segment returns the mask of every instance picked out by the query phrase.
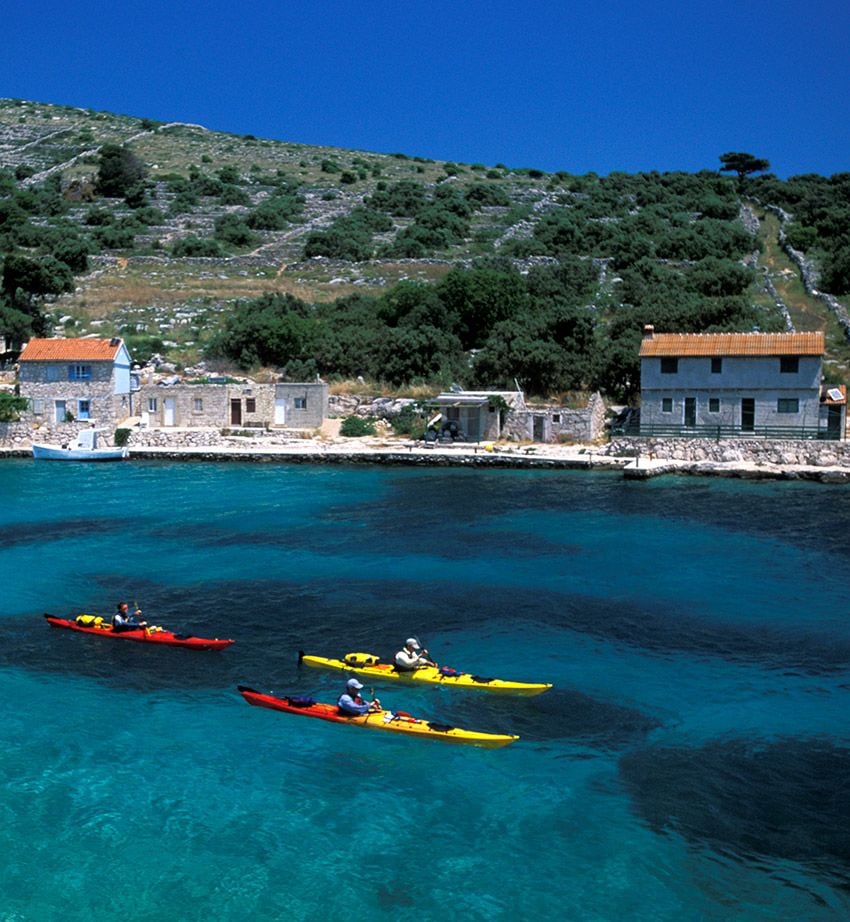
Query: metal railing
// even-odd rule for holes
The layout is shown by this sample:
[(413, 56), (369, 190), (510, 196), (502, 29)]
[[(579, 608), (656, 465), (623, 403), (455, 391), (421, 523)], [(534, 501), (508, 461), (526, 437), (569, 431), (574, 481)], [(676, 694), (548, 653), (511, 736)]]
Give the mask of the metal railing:
[(742, 438), (755, 438), (781, 440), (842, 440), (843, 433), (839, 431), (830, 432), (826, 427), (796, 426), (779, 427), (773, 426), (757, 426), (744, 430), (740, 426), (720, 425), (710, 425), (688, 426), (681, 424), (662, 424), (642, 422), (638, 420), (630, 420), (621, 425), (612, 427), (612, 435), (635, 437), (669, 437), (721, 439)]

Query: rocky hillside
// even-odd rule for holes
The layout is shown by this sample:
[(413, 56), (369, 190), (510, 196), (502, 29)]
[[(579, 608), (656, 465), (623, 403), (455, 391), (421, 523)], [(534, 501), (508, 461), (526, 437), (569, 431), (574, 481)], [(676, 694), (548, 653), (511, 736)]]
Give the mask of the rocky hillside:
[[(756, 198), (742, 208), (735, 180), (717, 173), (580, 176), (495, 165), (437, 162), (403, 153), (383, 154), (310, 146), (210, 131), (199, 125), (159, 123), (95, 111), (12, 100), (0, 100), (0, 169), (15, 179), (17, 200), (30, 215), (13, 227), (14, 204), (0, 212), (1, 241), (6, 253), (53, 254), (62, 234), (77, 234), (88, 254), (85, 269), (75, 269), (72, 290), (48, 301), (53, 331), (76, 335), (117, 333), (134, 339), (140, 349), (158, 347), (180, 364), (195, 362), (238, 300), (287, 293), (308, 304), (326, 304), (355, 293), (380, 296), (404, 279), (439, 283), (453, 268), (485, 265), (529, 277), (531, 304), (564, 297), (551, 272), (580, 260), (593, 267), (594, 285), (580, 294), (601, 350), (622, 338), (622, 352), (627, 354), (643, 321), (664, 319), (687, 330), (758, 324), (763, 329), (828, 327), (836, 370), (847, 367), (846, 335), (835, 316), (847, 299), (829, 305), (817, 293), (817, 272), (804, 284), (798, 263), (788, 258), (780, 237), (790, 217)], [(105, 194), (97, 185), (104, 151), (117, 144), (143, 168), (145, 180), (122, 196)], [(540, 322), (540, 310), (522, 302), (530, 337), (562, 336), (555, 318)], [(588, 356), (587, 383), (604, 388), (612, 376)], [(494, 331), (488, 327), (463, 345), (474, 354)], [(736, 274), (735, 266), (751, 266), (746, 275)], [(677, 312), (676, 304), (686, 301), (689, 312)]]
[[(273, 292), (289, 292), (308, 300), (330, 300), (352, 291), (381, 289), (401, 279), (438, 280), (455, 262), (468, 260), (492, 250), (494, 241), (529, 235), (534, 217), (546, 209), (552, 198), (551, 178), (541, 173), (437, 162), (399, 153), (391, 155), (316, 147), (213, 132), (197, 125), (152, 122), (88, 110), (2, 99), (0, 103), (0, 168), (13, 169), (27, 187), (59, 175), (67, 198), (78, 200), (68, 216), (82, 223), (92, 202), (111, 210), (120, 220), (133, 214), (122, 200), (102, 200), (93, 193), (101, 145), (112, 143), (125, 145), (147, 165), (151, 204), (162, 212), (161, 222), (136, 235), (132, 252), (116, 248), (92, 257), (92, 272), (78, 279), (77, 292), (62, 297), (59, 305), (64, 323), (74, 322), (76, 333), (135, 325), (142, 329), (172, 330), (166, 337), (190, 348), (192, 328), (207, 324), (210, 316), (235, 300)], [(427, 259), (387, 258), (353, 264), (333, 259), (303, 259), (304, 245), (309, 233), (326, 228), (374, 193), (378, 185), (404, 180), (420, 183), (489, 184), (505, 192), (510, 204), (482, 209), (471, 224), (471, 236)], [(269, 178), (290, 180), (303, 199), (303, 214), (282, 230), (258, 230), (253, 245), (219, 257), (173, 257), (168, 252), (178, 239), (210, 235), (222, 214), (243, 214), (274, 193)], [(191, 165), (211, 176), (227, 166), (235, 169), (244, 204), (224, 205), (215, 195), (199, 196), (196, 204), (182, 204), (164, 177), (187, 175)], [(395, 222), (395, 232), (412, 222), (403, 216)]]

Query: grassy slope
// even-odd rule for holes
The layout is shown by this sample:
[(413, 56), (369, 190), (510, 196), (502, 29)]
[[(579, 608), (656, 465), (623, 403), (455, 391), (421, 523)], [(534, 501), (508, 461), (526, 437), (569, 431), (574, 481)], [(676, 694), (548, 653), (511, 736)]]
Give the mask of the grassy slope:
[(781, 248), (779, 241), (779, 220), (772, 212), (757, 211), (761, 226), (759, 235), (763, 245), (763, 251), (759, 260), (759, 269), (768, 272), (775, 288), (788, 309), (794, 328), (801, 331), (824, 330), (826, 335), (827, 359), (824, 370), (825, 379), (831, 383), (844, 383), (848, 381), (850, 365), (850, 345), (834, 315), (822, 301), (809, 295), (806, 291), (797, 268)]

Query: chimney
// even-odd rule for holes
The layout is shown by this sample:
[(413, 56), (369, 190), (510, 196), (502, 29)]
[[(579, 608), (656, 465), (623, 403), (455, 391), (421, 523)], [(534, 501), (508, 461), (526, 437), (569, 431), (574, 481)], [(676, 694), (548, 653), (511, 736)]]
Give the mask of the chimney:
[(643, 331), (643, 337), (645, 338), (652, 339), (654, 336), (654, 325), (650, 324), (645, 324)]

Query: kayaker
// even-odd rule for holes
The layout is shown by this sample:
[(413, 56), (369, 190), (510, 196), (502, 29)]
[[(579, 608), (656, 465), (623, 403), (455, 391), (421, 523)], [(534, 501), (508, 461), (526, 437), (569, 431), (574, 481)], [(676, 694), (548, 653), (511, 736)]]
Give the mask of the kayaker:
[(349, 716), (357, 716), (381, 710), (381, 702), (376, 698), (371, 702), (364, 701), (359, 693), (364, 686), (356, 678), (352, 678), (347, 681), (345, 690), (339, 698), (337, 703), (340, 713)]
[(112, 620), (112, 628), (115, 633), (137, 630), (147, 627), (147, 622), (140, 620), (141, 610), (137, 608), (132, 616), (130, 615), (128, 603), (125, 601), (117, 603), (117, 608)]
[(405, 643), (403, 648), (395, 655), (395, 665), (398, 670), (405, 671), (413, 671), (423, 666), (435, 666), (437, 665), (428, 658), (429, 654), (427, 650), (422, 650), (418, 641), (414, 638), (408, 638)]

